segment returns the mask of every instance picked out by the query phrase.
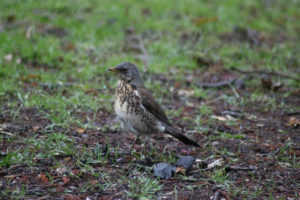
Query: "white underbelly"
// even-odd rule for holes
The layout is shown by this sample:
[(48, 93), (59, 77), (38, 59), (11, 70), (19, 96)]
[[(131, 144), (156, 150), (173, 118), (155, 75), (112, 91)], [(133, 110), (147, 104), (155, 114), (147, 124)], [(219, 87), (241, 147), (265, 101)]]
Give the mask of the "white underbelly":
[(136, 129), (137, 126), (139, 126), (140, 116), (138, 116), (133, 113), (129, 114), (127, 111), (127, 102), (124, 102), (121, 107), (120, 103), (117, 102), (115, 105), (115, 109), (116, 115), (117, 115), (122, 126), (122, 129), (125, 131), (131, 132), (135, 134), (140, 134)]

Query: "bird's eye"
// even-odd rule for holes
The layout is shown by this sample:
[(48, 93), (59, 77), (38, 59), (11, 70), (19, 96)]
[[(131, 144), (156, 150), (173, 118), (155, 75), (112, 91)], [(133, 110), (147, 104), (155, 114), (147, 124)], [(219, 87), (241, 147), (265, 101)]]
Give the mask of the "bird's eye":
[(120, 72), (125, 73), (126, 73), (127, 69), (125, 68), (120, 68)]

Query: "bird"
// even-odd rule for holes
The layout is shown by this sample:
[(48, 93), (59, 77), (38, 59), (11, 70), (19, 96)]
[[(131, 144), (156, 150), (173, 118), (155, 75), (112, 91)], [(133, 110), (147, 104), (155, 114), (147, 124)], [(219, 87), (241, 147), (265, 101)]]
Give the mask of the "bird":
[(184, 135), (179, 131), (173, 127), (161, 106), (156, 102), (150, 91), (144, 85), (140, 73), (138, 69), (133, 63), (127, 62), (123, 62), (116, 66), (108, 69), (116, 74), (118, 79), (117, 85), (115, 93), (114, 109), (122, 128), (126, 132), (130, 132), (136, 135), (136, 138), (131, 146), (132, 147), (138, 138), (142, 135), (147, 135), (161, 133), (168, 134), (179, 140), (185, 144), (194, 146), (199, 147), (199, 144), (195, 141), (189, 138)]

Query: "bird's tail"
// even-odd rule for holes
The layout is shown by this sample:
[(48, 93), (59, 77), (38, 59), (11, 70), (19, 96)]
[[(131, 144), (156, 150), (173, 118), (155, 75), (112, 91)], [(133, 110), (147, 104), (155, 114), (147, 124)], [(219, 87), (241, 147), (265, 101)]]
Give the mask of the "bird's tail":
[(174, 137), (182, 142), (187, 145), (194, 145), (192, 146), (200, 147), (198, 143), (191, 139), (185, 136), (176, 130), (174, 129), (176, 128), (170, 127), (166, 127), (166, 128), (165, 132)]

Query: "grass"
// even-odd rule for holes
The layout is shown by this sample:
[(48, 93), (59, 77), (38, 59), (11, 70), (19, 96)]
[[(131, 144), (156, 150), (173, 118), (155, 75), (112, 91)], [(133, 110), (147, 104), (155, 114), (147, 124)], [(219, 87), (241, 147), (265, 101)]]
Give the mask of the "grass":
[[(152, 90), (159, 103), (163, 104), (170, 119), (174, 124), (196, 131), (199, 136), (204, 137), (204, 150), (198, 156), (210, 156), (214, 154), (235, 159), (237, 154), (222, 147), (212, 148), (211, 141), (247, 140), (248, 136), (243, 130), (247, 125), (238, 120), (227, 120), (224, 124), (229, 127), (241, 127), (241, 131), (234, 133), (214, 129), (222, 123), (210, 117), (223, 110), (238, 109), (250, 120), (259, 120), (264, 118), (263, 114), (277, 112), (294, 112), (300, 109), (299, 103), (287, 104), (285, 100), (293, 97), (293, 92), (300, 87), (299, 82), (279, 77), (271, 77), (274, 83), (282, 83), (284, 89), (280, 91), (270, 91), (261, 87), (260, 75), (245, 79), (245, 90), (236, 90), (233, 83), (229, 89), (219, 89), (198, 87), (197, 83), (222, 77), (232, 66), (244, 70), (261, 69), (285, 73), (300, 77), (299, 61), (299, 1), (286, 2), (282, 0), (274, 1), (247, 1), (229, 0), (225, 2), (188, 0), (189, 1), (100, 1), (53, 1), (45, 2), (40, 0), (18, 1), (5, 1), (0, 2), (0, 116), (5, 116), (5, 120), (0, 119), (0, 132), (3, 124), (14, 124), (16, 128), (11, 130), (13, 137), (0, 134), (0, 143), (4, 145), (0, 155), (0, 168), (10, 169), (18, 165), (25, 165), (31, 168), (42, 168), (40, 161), (44, 159), (53, 163), (52, 170), (61, 167), (67, 168), (72, 179), (80, 182), (80, 194), (100, 190), (114, 194), (116, 189), (122, 189), (120, 196), (124, 195), (134, 199), (146, 199), (157, 198), (157, 194), (167, 187), (159, 180), (152, 177), (151, 169), (144, 170), (135, 168), (139, 160), (150, 158), (154, 163), (161, 162), (176, 163), (180, 151), (172, 152), (166, 147), (158, 150), (156, 145), (143, 151), (132, 151), (130, 158), (123, 154), (124, 142), (120, 141), (117, 145), (109, 140), (120, 133), (120, 126), (113, 121), (113, 102), (112, 95), (117, 80), (106, 70), (125, 60), (136, 63), (144, 75), (145, 85)], [(244, 186), (236, 187), (222, 168), (213, 171), (206, 177), (239, 198), (246, 198), (253, 190)], [(150, 58), (147, 62), (137, 57), (137, 53), (124, 50), (126, 46), (126, 31), (129, 27), (134, 29), (135, 35), (141, 36)], [(294, 169), (299, 168), (299, 160), (293, 149), (293, 142), (285, 142), (274, 158), (281, 164)], [(21, 184), (19, 186), (5, 189), (0, 194), (6, 198), (20, 199), (26, 197), (30, 186)], [(245, 39), (237, 39), (234, 30), (238, 29), (254, 31), (259, 39), (259, 44), (253, 44)], [(180, 199), (182, 188), (174, 183), (171, 190), (174, 198)], [(258, 185), (251, 199), (260, 198), (264, 186)], [(214, 64), (210, 66), (196, 63), (197, 57), (206, 59)], [(193, 90), (191, 95), (178, 95), (177, 90)], [(191, 191), (203, 188), (193, 185), (186, 185), (187, 190)], [(282, 137), (289, 134), (290, 130), (280, 130)], [(188, 106), (193, 107), (193, 114), (187, 115)], [(269, 188), (269, 198), (273, 198), (272, 193), (276, 188)], [(256, 139), (259, 143), (260, 132), (255, 130)], [(224, 39), (230, 34), (234, 36), (234, 40)], [(68, 158), (77, 165), (68, 163), (64, 158)], [(77, 128), (82, 128), (85, 133), (78, 133)], [(47, 168), (43, 168), (51, 176), (55, 177)], [(75, 175), (70, 172), (75, 169), (80, 172)], [(104, 146), (108, 146), (107, 152), (102, 153)], [(116, 176), (117, 172), (126, 176)], [(122, 167), (121, 160), (126, 160)], [(250, 108), (256, 108), (256, 113)], [(133, 168), (130, 172), (127, 167)], [(101, 144), (95, 143), (101, 140)]]

